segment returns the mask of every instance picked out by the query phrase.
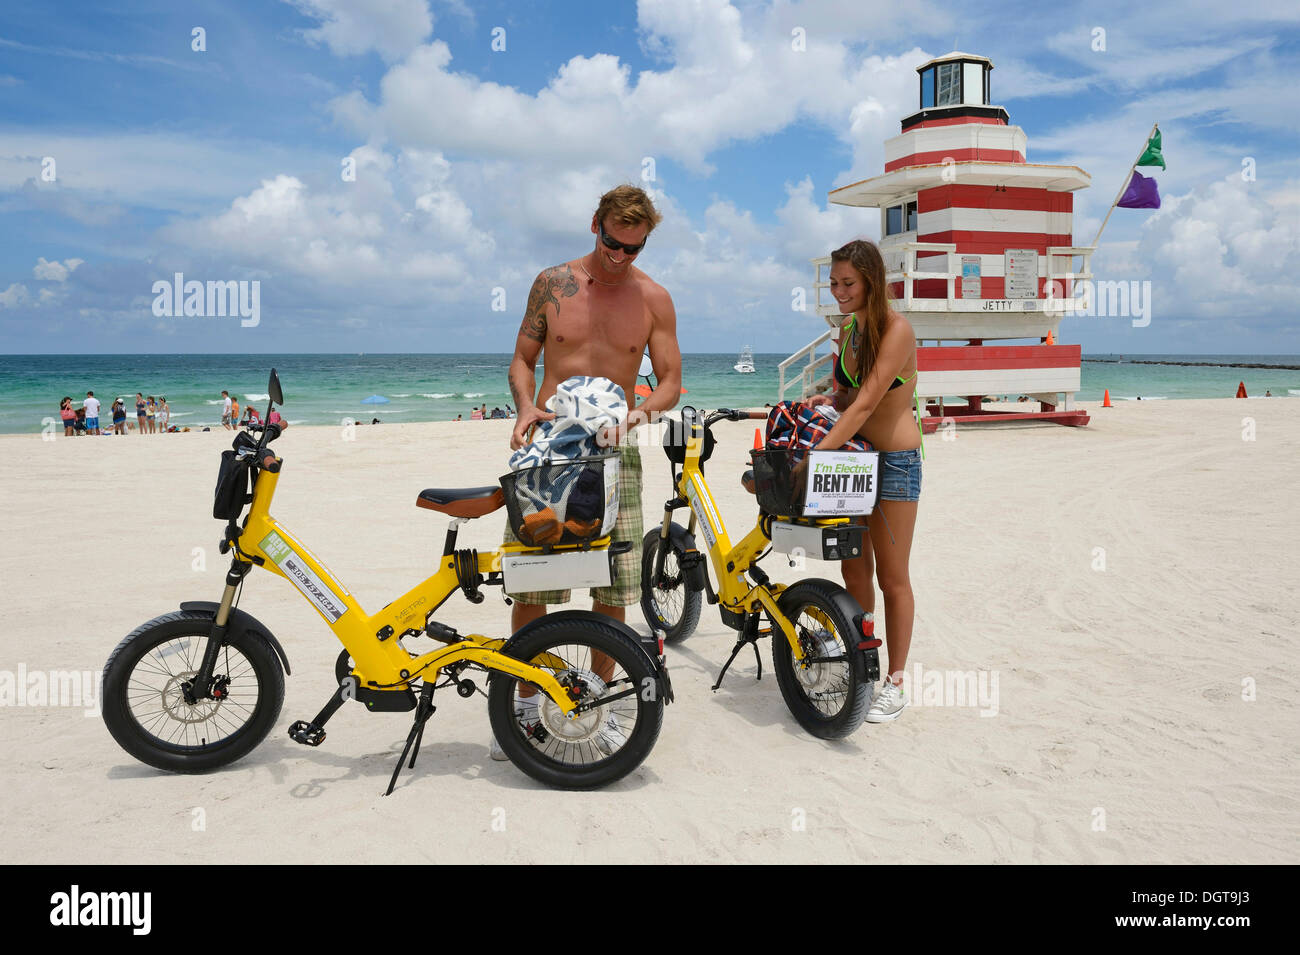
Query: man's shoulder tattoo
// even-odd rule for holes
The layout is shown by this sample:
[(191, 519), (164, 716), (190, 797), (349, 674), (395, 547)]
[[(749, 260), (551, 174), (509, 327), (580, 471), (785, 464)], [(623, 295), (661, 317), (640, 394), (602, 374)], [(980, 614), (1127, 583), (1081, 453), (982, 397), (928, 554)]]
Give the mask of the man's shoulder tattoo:
[(530, 293), (520, 333), (525, 336), (541, 343), (545, 342), (548, 326), (546, 307), (554, 304), (557, 315), (560, 308), (560, 298), (573, 297), (579, 290), (580, 286), (569, 265), (564, 264), (544, 270), (535, 281)]

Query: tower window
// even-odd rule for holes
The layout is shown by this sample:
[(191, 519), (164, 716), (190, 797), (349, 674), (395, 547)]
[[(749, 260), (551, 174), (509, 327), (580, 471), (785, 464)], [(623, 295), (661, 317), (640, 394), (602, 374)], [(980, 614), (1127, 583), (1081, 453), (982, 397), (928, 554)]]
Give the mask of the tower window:
[(938, 64), (937, 69), (937, 87), (936, 106), (960, 105), (961, 101), (961, 62)]

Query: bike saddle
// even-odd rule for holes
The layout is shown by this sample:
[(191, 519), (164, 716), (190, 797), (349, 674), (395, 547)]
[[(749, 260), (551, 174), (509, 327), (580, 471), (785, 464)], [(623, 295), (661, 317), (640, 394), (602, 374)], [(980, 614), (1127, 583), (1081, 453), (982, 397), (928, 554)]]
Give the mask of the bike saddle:
[(504, 506), (505, 502), (504, 492), (500, 486), (485, 486), (481, 487), (448, 489), (440, 488), (426, 489), (419, 494), (416, 502), (417, 506), (441, 512), (457, 518), (474, 518), (486, 515)]

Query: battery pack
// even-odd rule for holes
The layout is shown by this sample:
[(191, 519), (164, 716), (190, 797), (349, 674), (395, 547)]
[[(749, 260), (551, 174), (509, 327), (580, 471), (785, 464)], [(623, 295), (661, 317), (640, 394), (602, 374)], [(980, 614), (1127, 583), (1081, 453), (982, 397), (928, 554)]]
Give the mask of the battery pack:
[(605, 587), (612, 584), (612, 556), (608, 548), (589, 550), (578, 550), (543, 553), (526, 552), (502, 555), (501, 563), (505, 592), (511, 593)]
[(864, 527), (859, 524), (842, 524), (831, 526), (799, 524), (777, 521), (771, 525), (771, 536), (773, 549), (780, 553), (805, 556), (810, 558), (831, 561), (848, 559), (860, 556), (862, 552)]

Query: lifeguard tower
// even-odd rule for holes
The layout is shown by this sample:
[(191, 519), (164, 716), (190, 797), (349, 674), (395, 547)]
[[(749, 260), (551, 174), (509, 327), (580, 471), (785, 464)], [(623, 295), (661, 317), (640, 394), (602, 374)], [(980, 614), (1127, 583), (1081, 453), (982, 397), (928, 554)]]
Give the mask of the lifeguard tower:
[[(956, 51), (919, 66), (919, 110), (901, 120), (901, 134), (885, 142), (885, 174), (831, 191), (831, 203), (880, 209), (880, 241), (894, 308), (910, 319), (918, 342), (918, 393), (925, 406), (924, 429), (932, 433), (944, 420), (966, 423), (991, 420), (1040, 419), (1068, 425), (1086, 425), (1089, 415), (1073, 406), (1080, 383), (1081, 345), (1055, 344), (1061, 320), (1073, 307), (1072, 280), (1090, 279), (1091, 248), (1072, 245), (1073, 191), (1088, 187), (1091, 177), (1078, 166), (1028, 163), (1025, 131), (1009, 124), (1006, 109), (990, 104), (990, 59)], [(814, 258), (814, 307), (831, 328), (780, 365), (781, 399), (797, 386), (802, 397), (832, 388), (831, 370), (843, 317), (827, 291), (831, 259)], [(1041, 409), (996, 411), (981, 406), (987, 395), (1029, 396)]]

